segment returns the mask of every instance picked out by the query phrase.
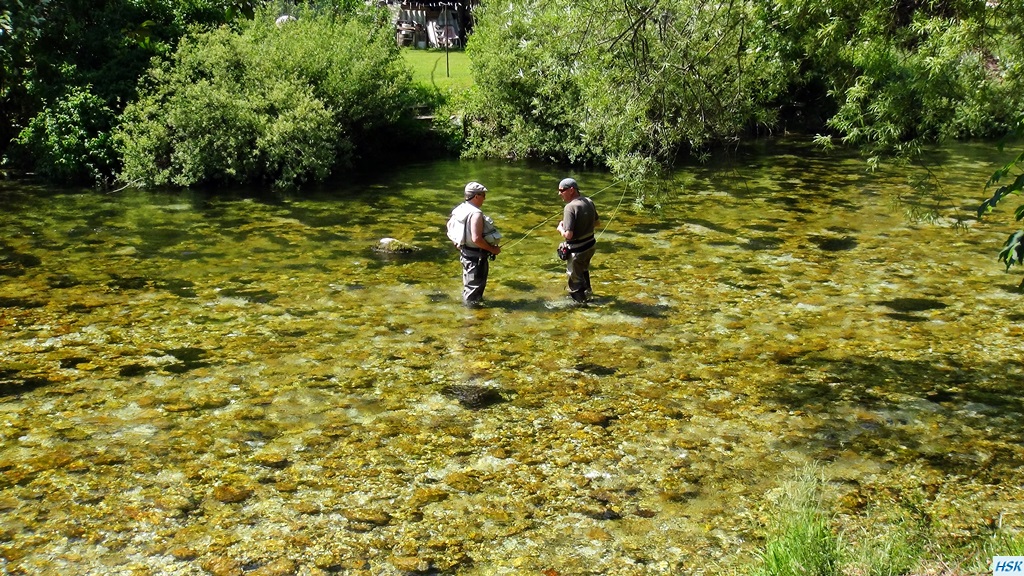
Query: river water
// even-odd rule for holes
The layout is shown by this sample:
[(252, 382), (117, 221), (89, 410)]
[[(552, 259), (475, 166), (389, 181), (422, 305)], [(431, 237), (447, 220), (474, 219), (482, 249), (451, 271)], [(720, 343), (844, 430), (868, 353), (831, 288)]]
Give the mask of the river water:
[[(127, 190), (105, 194), (0, 183), (0, 571), (11, 574), (714, 574), (753, 563), (787, 481), (812, 464), (825, 480), (828, 507), (842, 530), (871, 530), (881, 511), (903, 510), (926, 520), (934, 541), (957, 544), (981, 538), (995, 525), (1022, 527), (1024, 463), (1019, 271), (1005, 272), (995, 256), (1013, 226), (1010, 206), (980, 222), (972, 218), (986, 179), (1005, 157), (986, 144), (942, 149), (934, 171), (945, 199), (934, 222), (911, 219), (897, 198), (910, 194), (905, 171), (866, 173), (861, 159), (776, 143), (718, 164), (682, 167), (662, 191), (660, 213), (637, 213), (622, 186), (606, 174), (491, 162), (444, 161), (398, 168), (378, 178), (273, 201)], [(459, 261), (444, 237), (444, 221), (470, 179), (490, 188), (484, 208), (504, 234), (504, 251), (493, 263), (483, 309), (462, 307)], [(569, 304), (554, 228), (562, 211), (555, 184), (572, 174), (597, 204), (603, 219), (592, 274), (596, 299), (584, 308)], [(405, 254), (374, 250), (386, 236), (416, 248)]]

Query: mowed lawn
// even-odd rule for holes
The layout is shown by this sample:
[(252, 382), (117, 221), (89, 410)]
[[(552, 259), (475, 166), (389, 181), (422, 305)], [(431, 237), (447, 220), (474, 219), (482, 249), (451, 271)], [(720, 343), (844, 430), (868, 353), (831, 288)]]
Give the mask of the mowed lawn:
[(464, 51), (450, 51), (446, 54), (444, 50), (404, 48), (400, 51), (412, 72), (414, 82), (437, 88), (442, 91), (454, 91), (465, 90), (473, 84), (468, 57)]

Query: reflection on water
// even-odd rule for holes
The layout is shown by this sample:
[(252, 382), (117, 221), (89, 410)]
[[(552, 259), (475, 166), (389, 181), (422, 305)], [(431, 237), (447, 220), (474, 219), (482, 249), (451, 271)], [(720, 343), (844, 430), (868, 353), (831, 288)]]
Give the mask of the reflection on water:
[[(903, 175), (866, 174), (860, 161), (782, 148), (777, 152), (681, 171), (661, 216), (633, 214), (621, 187), (603, 174), (577, 174), (606, 219), (593, 272), (597, 302), (582, 309), (568, 304), (554, 230), (561, 208), (554, 186), (563, 175), (519, 165), (455, 162), (403, 168), (374, 182), (273, 202), (150, 193), (78, 194), (3, 185), (0, 221), (0, 483), (0, 561), (6, 573), (173, 574), (301, 573), (612, 574), (716, 573), (726, 562), (749, 562), (763, 532), (767, 494), (807, 461), (823, 465), (839, 512), (855, 515), (908, 479), (928, 487), (927, 511), (949, 534), (980, 533), (994, 515), (1019, 525), (1024, 404), (1018, 392), (1024, 365), (1019, 359), (1018, 279), (994, 261), (1009, 218), (972, 222), (966, 232), (906, 221), (889, 202), (906, 187)], [(467, 180), (480, 180), (491, 190), (485, 208), (504, 232), (507, 247), (494, 263), (484, 309), (462, 308), (459, 263), (445, 240), (443, 225)], [(948, 150), (939, 174), (954, 206), (970, 207), (999, 157), (981, 146)], [(418, 248), (399, 255), (373, 250), (387, 236)]]

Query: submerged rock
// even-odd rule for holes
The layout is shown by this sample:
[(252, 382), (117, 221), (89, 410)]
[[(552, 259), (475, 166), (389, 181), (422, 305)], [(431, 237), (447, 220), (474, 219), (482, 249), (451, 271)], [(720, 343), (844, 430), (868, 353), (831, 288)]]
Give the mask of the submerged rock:
[(588, 425), (595, 425), (601, 427), (607, 427), (616, 417), (616, 416), (603, 413), (604, 412), (590, 411), (585, 410), (578, 413), (573, 418), (578, 422)]
[(598, 376), (609, 376), (616, 373), (617, 369), (613, 367), (608, 367), (593, 363), (586, 362), (577, 364), (574, 367), (577, 371), (584, 372)]
[(470, 384), (454, 385), (447, 386), (440, 391), (443, 395), (456, 399), (464, 407), (471, 409), (480, 409), (505, 401), (498, 389), (492, 387)]
[(948, 305), (936, 299), (922, 298), (896, 298), (891, 300), (879, 302), (878, 304), (889, 308), (898, 312), (918, 312), (948, 308)]
[(373, 250), (377, 252), (392, 254), (400, 254), (411, 253), (420, 249), (417, 247), (403, 242), (394, 238), (386, 237), (380, 240), (377, 244), (373, 246)]
[(415, 556), (397, 556), (391, 558), (391, 564), (397, 569), (407, 573), (426, 573), (430, 568), (430, 562), (426, 559)]
[(840, 238), (830, 237), (812, 237), (812, 241), (817, 245), (819, 249), (829, 252), (847, 251), (852, 250), (857, 247), (858, 243), (856, 239), (849, 236), (845, 236)]

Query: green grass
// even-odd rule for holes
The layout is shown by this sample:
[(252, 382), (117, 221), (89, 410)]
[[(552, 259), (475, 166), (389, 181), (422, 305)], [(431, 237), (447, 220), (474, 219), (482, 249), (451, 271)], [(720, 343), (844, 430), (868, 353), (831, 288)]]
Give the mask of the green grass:
[(764, 545), (753, 564), (733, 572), (735, 576), (981, 576), (991, 573), (990, 561), (995, 556), (1024, 556), (1024, 534), (1019, 529), (1003, 528), (1001, 515), (996, 529), (991, 532), (984, 528), (973, 538), (963, 541), (959, 535), (955, 546), (941, 534), (942, 524), (933, 524), (934, 517), (920, 512), (925, 508), (914, 501), (912, 493), (907, 500), (887, 502), (865, 508), (863, 517), (842, 519), (829, 513), (823, 493), (827, 484), (817, 467), (809, 466), (797, 473), (797, 477), (769, 495), (771, 506)]
[(754, 572), (755, 576), (839, 576), (841, 572), (842, 555), (841, 542), (833, 533), (821, 502), (821, 482), (814, 470), (803, 471), (802, 477), (785, 485), (782, 489), (777, 518), (761, 555), (761, 569)]
[(467, 89), (473, 84), (468, 58), (465, 52), (461, 50), (454, 51), (450, 50), (446, 54), (444, 50), (431, 49), (426, 50), (403, 48), (402, 55), (413, 74), (413, 81), (426, 87), (436, 89), (441, 92), (459, 91)]

